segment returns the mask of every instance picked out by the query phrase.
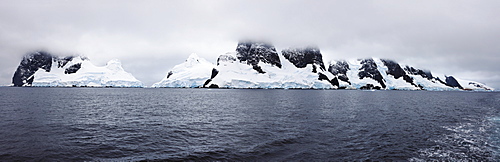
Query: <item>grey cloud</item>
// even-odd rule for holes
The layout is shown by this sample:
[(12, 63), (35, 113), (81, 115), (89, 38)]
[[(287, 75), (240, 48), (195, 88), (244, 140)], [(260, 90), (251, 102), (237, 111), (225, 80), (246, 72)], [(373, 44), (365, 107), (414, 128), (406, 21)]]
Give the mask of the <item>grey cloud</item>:
[(238, 39), (256, 39), (267, 40), (275, 44), (279, 50), (292, 46), (316, 45), (320, 47), (326, 59), (340, 59), (370, 57), (390, 58), (403, 63), (429, 69), (433, 71), (482, 82), (500, 89), (499, 57), (500, 47), (500, 21), (496, 18), (499, 13), (500, 2), (495, 1), (321, 1), (290, 0), (286, 1), (245, 1), (241, 0), (191, 1), (65, 1), (54, 0), (50, 1), (0, 1), (0, 46), (1, 64), (0, 85), (9, 84), (11, 76), (20, 59), (26, 52), (38, 49), (45, 49), (57, 53), (75, 53), (87, 55), (95, 64), (102, 65), (114, 57), (122, 60), (125, 69), (133, 74), (148, 85), (160, 80), (170, 68), (183, 61), (191, 53), (196, 53), (210, 61), (215, 61), (218, 55), (234, 50)]

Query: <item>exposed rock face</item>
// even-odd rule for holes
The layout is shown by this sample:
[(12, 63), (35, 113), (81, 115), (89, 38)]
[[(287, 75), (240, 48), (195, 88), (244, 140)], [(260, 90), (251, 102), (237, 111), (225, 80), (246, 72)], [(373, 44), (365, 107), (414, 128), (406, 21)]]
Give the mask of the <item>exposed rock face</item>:
[(219, 86), (215, 84), (211, 84), (208, 88), (219, 88)]
[(259, 62), (267, 63), (280, 68), (282, 66), (277, 52), (274, 46), (270, 44), (261, 42), (243, 41), (245, 42), (239, 42), (237, 47), (236, 50), (237, 54), (236, 55), (239, 60), (253, 66), (255, 70), (259, 72), (260, 73), (265, 73), (258, 65)]
[(212, 70), (211, 79), (213, 79), (219, 72), (217, 69), (213, 68)]
[[(86, 57), (80, 56), (76, 56), (58, 57), (44, 51), (36, 51), (38, 52), (29, 53), (23, 57), (23, 59), (14, 74), (12, 82), (14, 86), (30, 86), (53, 87), (85, 87), (89, 86), (98, 87), (143, 87), (142, 83), (136, 79), (129, 73), (125, 72), (121, 66), (121, 63), (117, 60), (109, 61), (107, 65), (103, 67), (98, 67), (92, 64)], [(80, 70), (84, 67), (84, 70)]]
[(223, 62), (232, 63), (236, 61), (236, 59), (233, 55), (227, 54), (223, 55), (220, 55), (217, 60), (217, 65), (221, 65), (219, 64)]
[(171, 71), (169, 71), (167, 75), (167, 78), (171, 78), (169, 77), (172, 76), (173, 72)]
[(318, 74), (318, 80), (323, 80), (328, 81), (331, 85), (339, 87), (338, 81), (338, 79), (336, 84), (334, 81), (336, 78), (332, 79), (328, 79), (330, 78), (325, 74), (326, 70), (320, 50), (316, 47), (307, 47), (305, 48), (291, 48), (283, 50), (282, 51), (282, 55), (294, 65), (295, 67), (300, 68), (304, 68), (309, 64), (313, 65), (312, 66), (312, 72)]
[(461, 89), (464, 89), (453, 76), (446, 76), (446, 85), (450, 86), (451, 87), (457, 87)]
[(194, 68), (190, 66), (176, 66), (180, 72), (187, 72), (170, 79), (167, 78), (170, 83), (155, 87), (184, 87), (239, 88), (282, 88), (286, 89), (291, 88), (307, 89), (311, 88), (318, 89), (373, 89), (396, 90), (428, 90), (432, 91), (455, 90), (490, 90), (493, 89), (481, 83), (456, 78), (438, 74), (434, 74), (429, 71), (418, 69), (408, 66), (403, 66), (392, 60), (375, 58), (361, 59), (351, 59), (343, 61), (331, 61), (327, 66), (329, 70), (326, 70), (321, 52), (318, 48), (291, 48), (282, 50), (282, 54), (287, 61), (283, 62), (285, 66), (283, 69), (275, 49), (272, 45), (259, 42), (240, 42), (235, 52), (228, 53), (218, 57), (216, 66), (208, 63), (202, 66)]
[(394, 79), (399, 79), (399, 78), (404, 76), (406, 75), (405, 71), (401, 68), (399, 64), (391, 60), (383, 59), (381, 59), (381, 60), (388, 69), (387, 72), (387, 74), (393, 75), (396, 78)]
[[(24, 56), (13, 77), (13, 82), (12, 82), (14, 86), (30, 86), (33, 82), (35, 78), (34, 77), (35, 72), (41, 69), (45, 70), (46, 72), (50, 72), (53, 65), (53, 63), (57, 63), (57, 68), (63, 68), (67, 63), (72, 61), (76, 56), (58, 57), (54, 56), (48, 52), (42, 51), (35, 51), (37, 52), (29, 53)], [(65, 74), (69, 74), (76, 73), (81, 67), (81, 63), (78, 63), (66, 68), (65, 70)], [(83, 60), (88, 58), (82, 57)]]
[(73, 60), (74, 56), (69, 56), (61, 58), (60, 58), (57, 60), (58, 64), (58, 68), (62, 68), (63, 67), (69, 62)]
[[(35, 51), (37, 52), (29, 53), (24, 56), (15, 73), (12, 79), (12, 83), (16, 86), (20, 87), (21, 86), (30, 86), (33, 82), (35, 78), (34, 74), (38, 69), (42, 69), (46, 71), (46, 72), (50, 72), (53, 65), (51, 64), (57, 64), (57, 68), (64, 68), (68, 62), (71, 62), (76, 56), (57, 57), (47, 52), (43, 51)], [(81, 63), (77, 63), (66, 68), (64, 71), (65, 74), (72, 74), (77, 72), (81, 67)], [(82, 60), (86, 60), (86, 57), (81, 57)]]
[[(346, 82), (350, 84), (349, 79), (347, 76), (347, 72), (350, 68), (348, 63), (345, 61), (338, 61), (329, 65), (328, 71), (334, 75), (336, 75), (339, 80)], [(338, 80), (337, 81), (338, 83)]]
[(321, 69), (321, 70), (326, 71), (323, 61), (322, 54), (321, 54), (319, 49), (315, 47), (308, 47), (306, 48), (291, 48), (283, 50), (282, 51), (283, 56), (287, 59), (298, 68), (305, 68), (307, 64), (312, 64), (314, 69), (315, 69), (317, 64)]
[(374, 86), (373, 84), (367, 84), (364, 86), (360, 87), (360, 89), (365, 90), (370, 90), (374, 89), (379, 90), (382, 88), (378, 86)]
[(326, 75), (320, 72), (316, 73), (318, 74), (318, 80), (322, 81), (323, 80), (327, 81), (332, 85), (338, 87), (339, 87), (339, 83), (336, 77), (330, 80)]
[(78, 64), (75, 64), (71, 66), (66, 69), (65, 70), (65, 74), (69, 74), (76, 73), (81, 67), (81, 63), (76, 63)]
[(470, 82), (468, 84), (473, 86), (479, 88), (487, 90), (492, 90), (484, 85), (478, 83)]
[(413, 68), (415, 67), (405, 66), (404, 70), (409, 74), (415, 75), (419, 75), (430, 80), (434, 78), (432, 75), (433, 74), (429, 71), (419, 69)]
[(362, 67), (358, 70), (362, 70), (358, 73), (358, 76), (362, 79), (366, 77), (369, 78), (371, 78), (379, 82), (382, 87), (382, 88), (386, 88), (385, 82), (384, 79), (380, 73), (377, 68), (377, 64), (375, 63), (373, 59), (369, 58), (371, 59), (363, 59), (361, 62)]
[[(206, 80), (203, 86), (204, 87), (206, 87), (212, 80), (212, 78), (213, 80), (215, 76), (216, 77), (219, 72), (217, 69), (214, 68), (212, 69), (211, 78)], [(208, 87), (211, 88), (215, 88), (214, 86), (217, 86), (216, 88), (218, 88), (218, 86), (217, 85), (213, 84), (212, 84)]]
[[(462, 89), (464, 89), (453, 76), (445, 76), (445, 80), (444, 81), (442, 80), (438, 77), (434, 77), (430, 71), (426, 71), (419, 69), (418, 69), (411, 67), (407, 66), (403, 69), (408, 73), (414, 75), (419, 75), (429, 80), (436, 81), (437, 81), (447, 86)], [(489, 88), (485, 88), (483, 89), (487, 89)]]
[(40, 69), (43, 69), (49, 73), (52, 66), (52, 60), (53, 56), (50, 54), (46, 52), (42, 51), (38, 51), (36, 52), (30, 53), (24, 56), (13, 77), (13, 81), (11, 82), (15, 85), (13, 86), (18, 86), (31, 85), (34, 79), (34, 73)]
[(402, 77), (404, 78), (402, 79), (409, 83), (413, 85), (418, 87), (418, 85), (415, 85), (413, 82), (413, 78), (412, 78), (406, 74), (406, 73), (401, 67), (399, 64), (391, 60), (385, 59), (381, 59), (381, 60), (388, 69), (386, 74), (393, 75), (395, 79), (398, 79)]
[(338, 80), (336, 76), (335, 78), (331, 80), (331, 84), (335, 86), (337, 86), (337, 88), (341, 88), (340, 85), (339, 81)]

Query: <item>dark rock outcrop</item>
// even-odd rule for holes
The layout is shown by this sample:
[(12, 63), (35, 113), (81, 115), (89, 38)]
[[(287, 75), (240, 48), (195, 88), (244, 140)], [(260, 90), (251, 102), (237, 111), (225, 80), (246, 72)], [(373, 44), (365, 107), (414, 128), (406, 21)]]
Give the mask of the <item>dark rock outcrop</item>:
[[(220, 72), (216, 69), (214, 68), (212, 69), (211, 78), (206, 80), (203, 86), (204, 87), (205, 87), (212, 81), (215, 76), (218, 76), (216, 75)], [(214, 85), (213, 83), (209, 88), (214, 88), (212, 85)]]
[(332, 78), (331, 84), (338, 87), (339, 88), (340, 88), (340, 84), (336, 76), (333, 80)]
[[(29, 86), (33, 83), (34, 79), (34, 75), (39, 69), (43, 69), (47, 72), (50, 72), (52, 67), (57, 65), (57, 68), (63, 68), (70, 62), (75, 58), (75, 56), (57, 57), (47, 52), (43, 51), (38, 51), (26, 54), (16, 70), (13, 77), (12, 82), (14, 86)], [(65, 70), (65, 74), (69, 74), (76, 73), (81, 67), (81, 63), (77, 63), (66, 68)], [(81, 57), (82, 60), (86, 60), (88, 58)]]
[(76, 63), (78, 64), (75, 64), (65, 69), (65, 74), (69, 74), (76, 73), (81, 67), (81, 63)]
[(388, 69), (386, 72), (390, 75), (393, 75), (395, 79), (398, 79), (402, 77), (406, 82), (411, 84), (421, 89), (421, 86), (416, 85), (413, 80), (413, 78), (407, 75), (405, 71), (406, 70), (403, 70), (399, 64), (394, 61), (386, 59), (381, 59), (381, 60)]
[(69, 62), (73, 60), (74, 56), (69, 56), (65, 57), (59, 58), (57, 60), (58, 66), (58, 68), (62, 68), (63, 67)]
[(333, 85), (339, 87), (339, 84), (334, 84), (333, 79), (331, 80), (323, 73), (322, 72), (326, 71), (325, 65), (324, 64), (322, 55), (318, 47), (307, 47), (305, 48), (291, 48), (283, 50), (282, 51), (282, 55), (293, 64), (294, 64), (295, 67), (300, 68), (304, 68), (309, 64), (313, 65), (312, 66), (312, 72), (318, 74), (318, 80), (325, 80), (329, 82)]
[(477, 83), (471, 82), (469, 82), (469, 85), (473, 85), (475, 87), (481, 88), (487, 90), (492, 90), (488, 88), (483, 85)]
[(445, 76), (445, 80), (444, 81), (442, 80), (438, 77), (434, 78), (436, 80), (442, 84), (443, 84), (450, 87), (456, 88), (463, 89), (463, 88), (453, 76)]
[(327, 81), (331, 82), (327, 76), (321, 73), (318, 73), (318, 80), (327, 80)]
[[(464, 89), (453, 76), (445, 76), (445, 80), (444, 81), (438, 77), (434, 77), (430, 71), (423, 70), (414, 68), (414, 67), (407, 66), (403, 69), (408, 73), (414, 75), (419, 75), (425, 78), (434, 82), (436, 81), (447, 86), (457, 88)], [(423, 86), (419, 85), (417, 86), (421, 87)]]
[(347, 76), (347, 72), (350, 68), (347, 62), (345, 61), (337, 61), (337, 62), (333, 64), (333, 63), (329, 65), (328, 71), (334, 75), (336, 75), (337, 76), (339, 80), (346, 82), (350, 84), (349, 79)]
[(219, 72), (217, 69), (213, 68), (212, 71), (211, 75), (211, 79), (213, 79)]
[(447, 86), (461, 88), (459, 89), (463, 89), (463, 88), (453, 76), (446, 76), (446, 80), (445, 81)]
[(169, 71), (167, 75), (167, 80), (173, 73), (173, 71)]
[(377, 66), (373, 59), (369, 58), (371, 59), (363, 59), (361, 62), (362, 66), (359, 70), (361, 71), (357, 75), (361, 78), (359, 79), (367, 78), (371, 78), (379, 82), (382, 87), (382, 88), (386, 88), (385, 81), (381, 74), (380, 73), (377, 68)]
[(253, 65), (253, 69), (262, 74), (266, 73), (267, 72), (263, 71), (261, 67), (256, 65)]
[(206, 87), (212, 80), (213, 79), (208, 79), (208, 81), (207, 79), (203, 85), (203, 87)]
[(216, 84), (212, 84), (207, 88), (218, 88), (220, 87)]
[(34, 79), (34, 75), (37, 70), (42, 69), (48, 72), (50, 72), (50, 70), (52, 66), (52, 60), (53, 56), (50, 54), (46, 52), (42, 51), (38, 51), (36, 52), (30, 53), (24, 56), (13, 77), (13, 81), (12, 82), (14, 86), (20, 86), (31, 85)]
[(314, 70), (312, 71), (318, 71), (314, 69), (316, 68), (314, 64), (319, 65), (320, 70), (326, 71), (323, 61), (322, 55), (319, 49), (320, 48), (312, 47), (309, 47), (305, 48), (291, 48), (283, 50), (282, 51), (282, 55), (293, 64), (298, 68), (304, 68), (309, 64), (313, 64)]
[(381, 60), (388, 69), (386, 74), (393, 75), (395, 79), (399, 79), (399, 78), (404, 76), (405, 75), (406, 75), (405, 71), (401, 68), (399, 64), (391, 60), (383, 59), (381, 59)]
[(340, 85), (337, 78), (335, 76), (334, 78), (330, 80), (326, 75), (320, 72), (318, 74), (318, 80), (324, 80), (328, 81), (331, 85), (338, 87), (336, 88), (340, 87)]
[(443, 84), (448, 86), (446, 82), (442, 80), (438, 77), (434, 78), (434, 79), (442, 84)]
[(413, 67), (407, 66), (406, 65), (404, 69), (408, 74), (415, 75), (419, 75), (423, 77), (423, 78), (427, 78), (428, 80), (432, 80), (434, 78), (430, 71), (426, 70), (417, 69)]
[(234, 56), (230, 55), (220, 55), (217, 60), (217, 65), (220, 65), (220, 63), (225, 62), (232, 63), (236, 61), (236, 58)]
[(281, 68), (281, 63), (277, 52), (274, 46), (270, 44), (261, 42), (243, 41), (244, 42), (239, 42), (236, 50), (237, 54), (236, 55), (238, 60), (239, 60), (253, 66), (253, 70), (254, 69), (260, 73), (265, 73), (258, 64), (260, 62), (266, 63)]
[(359, 88), (362, 90), (370, 90), (374, 89), (379, 90), (382, 88), (378, 86), (374, 86), (373, 84), (366, 84), (366, 85)]

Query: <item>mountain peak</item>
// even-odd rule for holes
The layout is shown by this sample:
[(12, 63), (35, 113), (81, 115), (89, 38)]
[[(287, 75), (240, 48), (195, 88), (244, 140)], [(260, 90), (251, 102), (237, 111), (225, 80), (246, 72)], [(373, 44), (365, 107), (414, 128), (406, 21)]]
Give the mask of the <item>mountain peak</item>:
[(188, 58), (186, 60), (184, 66), (189, 67), (194, 66), (198, 64), (212, 64), (203, 58), (199, 57), (196, 53), (191, 53), (193, 54), (190, 54)]
[(190, 54), (186, 60), (186, 61), (191, 60), (196, 60), (200, 58), (196, 53), (191, 53), (193, 54)]
[(238, 43), (236, 50), (236, 56), (241, 62), (245, 62), (250, 65), (254, 66), (254, 69), (261, 69), (258, 65), (259, 62), (261, 62), (282, 68), (280, 67), (282, 66), (280, 61), (279, 56), (275, 48), (272, 44), (264, 42), (248, 41), (242, 41)]
[(295, 48), (290, 48), (282, 50), (282, 55), (288, 60), (292, 63), (298, 68), (302, 68), (306, 67), (307, 64), (313, 64), (314, 68), (317, 64), (324, 72), (326, 70), (323, 62), (323, 58), (319, 48), (311, 46), (307, 47)]

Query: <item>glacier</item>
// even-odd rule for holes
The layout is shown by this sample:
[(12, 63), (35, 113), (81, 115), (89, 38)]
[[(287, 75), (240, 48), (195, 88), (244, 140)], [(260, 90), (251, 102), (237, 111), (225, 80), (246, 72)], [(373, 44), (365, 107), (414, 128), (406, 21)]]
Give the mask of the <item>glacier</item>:
[(216, 65), (192, 53), (185, 62), (175, 66), (161, 81), (151, 85), (155, 88), (169, 87), (174, 88), (249, 88), (278, 89), (369, 89), (392, 90), (418, 90), (441, 91), (472, 90), (477, 91), (491, 91), (495, 89), (478, 82), (459, 79), (451, 76), (435, 73), (405, 65), (401, 65), (391, 60), (373, 57), (364, 59), (334, 60), (324, 63), (320, 50), (316, 47), (288, 48), (278, 53), (273, 45), (260, 42), (251, 41), (247, 42), (239, 42), (235, 51), (219, 55)]

